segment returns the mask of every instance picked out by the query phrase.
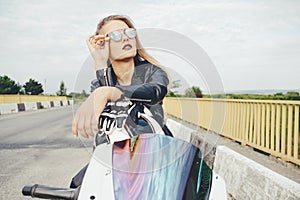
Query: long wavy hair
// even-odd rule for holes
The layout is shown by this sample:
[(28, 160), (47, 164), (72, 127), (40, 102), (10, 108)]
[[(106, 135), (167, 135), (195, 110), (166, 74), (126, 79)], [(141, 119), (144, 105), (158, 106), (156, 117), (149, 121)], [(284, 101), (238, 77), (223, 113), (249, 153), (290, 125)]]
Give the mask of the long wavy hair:
[[(155, 59), (147, 53), (145, 49), (143, 48), (137, 34), (136, 39), (137, 49), (137, 53), (136, 57), (141, 61), (141, 60), (145, 60), (149, 62), (154, 65), (158, 66), (164, 70), (167, 74), (167, 72), (163, 66)], [(111, 15), (104, 18), (98, 23), (96, 33), (95, 31), (95, 35), (99, 35), (100, 33), (101, 28), (108, 22), (112, 20), (120, 20), (127, 24), (129, 28), (135, 28), (132, 21), (131, 21), (129, 17), (122, 15)]]

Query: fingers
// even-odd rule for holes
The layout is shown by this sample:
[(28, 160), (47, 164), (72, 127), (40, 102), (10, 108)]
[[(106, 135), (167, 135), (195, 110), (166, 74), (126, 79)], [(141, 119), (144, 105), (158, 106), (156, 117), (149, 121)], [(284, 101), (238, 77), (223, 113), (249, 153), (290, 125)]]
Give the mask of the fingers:
[(106, 36), (104, 35), (94, 35), (95, 40), (101, 40), (102, 39), (103, 41)]
[(80, 117), (82, 118), (78, 121), (78, 130), (82, 137), (87, 138), (88, 138), (87, 129), (86, 131), (87, 127), (88, 126), (85, 126), (86, 121), (84, 117)]
[(82, 136), (86, 138), (88, 138), (88, 136), (85, 132), (84, 127), (83, 129), (84, 121), (84, 117), (83, 119), (81, 118), (80, 120), (80, 116), (77, 112), (73, 120), (72, 125), (72, 132), (75, 137), (78, 137), (78, 130)]
[(87, 116), (83, 113), (77, 112), (73, 120), (72, 125), (72, 132), (75, 137), (78, 137), (78, 131), (83, 138), (89, 138), (89, 136), (94, 137), (94, 132), (97, 132), (98, 130), (97, 124), (98, 124), (96, 119), (95, 116), (91, 116), (89, 117)]
[(90, 52), (94, 51), (93, 50), (93, 47), (91, 41), (93, 35), (89, 36), (86, 40), (86, 43)]
[(86, 40), (87, 45), (90, 51), (92, 51), (95, 47), (96, 49), (96, 44), (97, 40), (96, 42), (95, 37), (94, 35), (90, 35)]
[(86, 42), (90, 50), (92, 50), (94, 48), (101, 47), (99, 48), (104, 48), (105, 44), (107, 44), (109, 42), (110, 38), (106, 35), (90, 35), (86, 40)]
[(98, 46), (102, 49), (103, 49), (107, 46), (108, 46), (110, 39), (109, 37), (104, 37), (106, 38), (102, 38), (98, 40), (96, 40), (96, 45)]
[(94, 35), (94, 40), (95, 44), (98, 44), (102, 46), (105, 42), (109, 41), (110, 38), (108, 36), (102, 35), (96, 35), (95, 37)]
[(105, 39), (104, 35), (103, 37), (94, 37), (94, 44), (98, 45), (103, 46), (105, 42), (105, 41), (104, 37)]
[(89, 136), (94, 137), (94, 132), (92, 127), (94, 116), (92, 115), (88, 116), (86, 116), (85, 121), (84, 119), (83, 130), (83, 134), (88, 138)]
[[(95, 90), (88, 98), (78, 109), (72, 123), (72, 131), (75, 137), (77, 137), (79, 132), (83, 137), (87, 138), (90, 136), (94, 137), (94, 132), (98, 132), (98, 123), (99, 117), (103, 110), (107, 102), (105, 97), (103, 96), (96, 95), (96, 94)], [(102, 94), (101, 90), (99, 90), (100, 94)]]
[(94, 134), (96, 132), (97, 133), (99, 129), (98, 128), (98, 122), (97, 117), (93, 115), (92, 117), (91, 115), (91, 120), (90, 125), (91, 129), (93, 132)]
[(72, 124), (72, 132), (74, 136), (74, 137), (78, 137), (77, 123), (77, 122), (74, 117)]

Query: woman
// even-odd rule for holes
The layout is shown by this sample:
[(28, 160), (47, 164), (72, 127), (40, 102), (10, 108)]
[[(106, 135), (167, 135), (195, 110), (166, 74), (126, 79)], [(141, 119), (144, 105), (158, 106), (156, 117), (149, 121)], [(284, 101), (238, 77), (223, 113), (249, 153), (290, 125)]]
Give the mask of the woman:
[[(92, 81), (91, 94), (88, 98), (78, 109), (75, 115), (72, 125), (72, 131), (75, 137), (78, 137), (78, 131), (84, 138), (95, 137), (95, 146), (105, 142), (109, 142), (106, 132), (112, 131), (115, 127), (122, 128), (122, 126), (131, 127), (126, 129), (129, 133), (134, 132), (133, 128), (137, 128), (137, 126), (130, 126), (128, 125), (137, 123), (134, 119), (137, 112), (144, 112), (144, 107), (149, 109), (153, 118), (159, 123), (166, 135), (173, 136), (164, 123), (164, 115), (162, 107), (162, 101), (167, 92), (167, 87), (169, 82), (167, 74), (159, 65), (156, 60), (149, 55), (142, 47), (132, 23), (127, 17), (118, 15), (112, 15), (105, 18), (99, 22), (95, 35), (90, 35), (86, 42), (94, 60), (97, 79)], [(81, 183), (87, 167), (86, 166), (72, 179), (70, 188), (77, 188)], [(123, 104), (118, 105), (119, 102), (123, 102)]]
[[(103, 133), (110, 130), (118, 125), (118, 116), (123, 115), (123, 122), (121, 122), (121, 126), (128, 122), (126, 119), (133, 102), (135, 109), (142, 112), (144, 107), (148, 108), (154, 118), (161, 126), (167, 135), (171, 135), (164, 123), (164, 118), (162, 106), (162, 101), (167, 93), (167, 87), (169, 82), (167, 74), (159, 65), (156, 60), (149, 55), (142, 47), (133, 24), (127, 17), (119, 15), (112, 15), (105, 18), (99, 22), (95, 35), (90, 35), (86, 42), (94, 60), (97, 79), (92, 82), (92, 93), (85, 102), (81, 105), (77, 111), (72, 124), (72, 132), (76, 138), (79, 132), (83, 137), (88, 138), (89, 136), (94, 137), (96, 132), (96, 145), (104, 142)], [(132, 103), (124, 106), (119, 106), (110, 102), (118, 102), (120, 101)]]

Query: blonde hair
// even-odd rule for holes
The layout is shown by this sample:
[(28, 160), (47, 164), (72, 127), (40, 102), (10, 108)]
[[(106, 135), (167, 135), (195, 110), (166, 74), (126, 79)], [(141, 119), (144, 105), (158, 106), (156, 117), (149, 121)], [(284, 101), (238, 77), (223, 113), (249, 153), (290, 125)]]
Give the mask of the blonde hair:
[[(164, 67), (155, 59), (147, 53), (145, 49), (143, 48), (139, 39), (137, 35), (136, 37), (137, 51), (137, 56), (139, 60), (145, 60), (151, 63), (152, 64), (157, 66), (161, 68), (168, 74)], [(109, 16), (104, 18), (98, 23), (96, 33), (95, 31), (95, 35), (101, 34), (100, 33), (100, 31), (103, 26), (108, 22), (112, 20), (120, 20), (127, 24), (129, 28), (135, 28), (132, 22), (129, 17), (122, 15), (111, 15)], [(169, 75), (168, 76), (169, 78)]]

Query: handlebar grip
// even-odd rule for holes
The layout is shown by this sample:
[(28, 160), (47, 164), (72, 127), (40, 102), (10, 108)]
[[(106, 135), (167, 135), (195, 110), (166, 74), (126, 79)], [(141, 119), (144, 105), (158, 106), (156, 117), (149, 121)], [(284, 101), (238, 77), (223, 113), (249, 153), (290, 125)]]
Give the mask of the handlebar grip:
[(33, 186), (24, 186), (22, 190), (22, 194), (25, 196), (31, 196), (31, 191)]
[(73, 189), (59, 188), (52, 187), (41, 185), (36, 184), (32, 186), (24, 186), (22, 190), (22, 194), (25, 196), (29, 196), (34, 197), (46, 199), (54, 199), (73, 200), (77, 200), (80, 188)]

